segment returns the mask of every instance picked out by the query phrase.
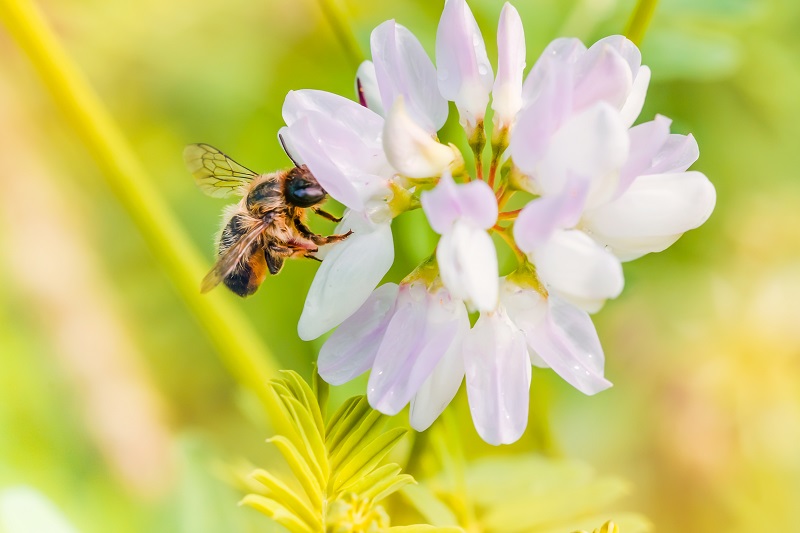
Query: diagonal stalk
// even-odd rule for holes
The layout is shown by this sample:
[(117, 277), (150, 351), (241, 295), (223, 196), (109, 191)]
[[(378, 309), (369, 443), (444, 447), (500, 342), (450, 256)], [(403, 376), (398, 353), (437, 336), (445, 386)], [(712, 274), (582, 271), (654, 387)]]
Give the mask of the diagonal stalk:
[(339, 41), (355, 71), (365, 59), (357, 40), (341, 9), (335, 0), (317, 0), (325, 17), (328, 21), (336, 37)]
[(652, 19), (659, 0), (638, 0), (637, 4), (630, 18), (624, 33), (628, 38), (639, 47)]
[(201, 296), (198, 283), (204, 273), (203, 261), (165, 202), (152, 186), (152, 182), (121, 132), (86, 79), (70, 58), (36, 6), (27, 0), (0, 0), (0, 17), (11, 35), (26, 53), (70, 125), (83, 142), (102, 170), (104, 177), (142, 234), (157, 260), (166, 271), (179, 294), (213, 342), (226, 367), (240, 383), (256, 392), (271, 415), (276, 407), (274, 398), (263, 385), (278, 373), (274, 358), (229, 296), (222, 291)]

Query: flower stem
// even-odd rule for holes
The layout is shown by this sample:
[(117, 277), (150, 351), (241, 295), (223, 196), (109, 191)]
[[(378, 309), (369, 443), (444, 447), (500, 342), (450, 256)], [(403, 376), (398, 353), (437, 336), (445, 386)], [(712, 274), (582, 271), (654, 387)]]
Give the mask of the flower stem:
[(351, 27), (347, 22), (346, 17), (339, 6), (336, 0), (318, 0), (321, 10), (329, 23), (352, 65), (355, 71), (365, 59), (360, 47), (356, 39)]
[(527, 260), (525, 253), (521, 251), (514, 241), (513, 236), (509, 232), (513, 226), (504, 227), (496, 225), (491, 228), (502, 238), (515, 254), (518, 260), (523, 265)]
[(629, 20), (625, 31), (625, 35), (638, 46), (640, 45), (648, 28), (659, 0), (638, 0), (637, 4)]
[(513, 211), (507, 212), (499, 213), (498, 218), (498, 220), (512, 220), (516, 218), (518, 216), (522, 209), (518, 209)]
[(257, 393), (271, 414), (277, 406), (264, 384), (278, 373), (273, 356), (263, 344), (238, 307), (232, 304), (231, 296), (220, 290), (205, 296), (200, 294), (198, 281), (204, 273), (203, 261), (160, 195), (153, 188), (151, 179), (96, 94), (72, 61), (36, 6), (27, 0), (0, 0), (0, 17), (19, 46), (25, 51), (70, 125), (82, 140), (102, 170), (106, 180), (143, 235), (153, 254), (166, 271), (177, 290), (215, 345), (224, 363), (237, 380)]

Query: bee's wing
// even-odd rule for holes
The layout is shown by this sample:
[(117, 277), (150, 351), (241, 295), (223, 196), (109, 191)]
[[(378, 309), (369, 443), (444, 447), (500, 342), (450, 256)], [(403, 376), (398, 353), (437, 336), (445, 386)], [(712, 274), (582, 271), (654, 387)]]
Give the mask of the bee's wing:
[(263, 221), (250, 229), (234, 244), (227, 249), (224, 254), (220, 256), (212, 269), (204, 278), (201, 285), (201, 293), (206, 293), (215, 287), (225, 279), (238, 265), (243, 259), (247, 258), (251, 247), (257, 240), (267, 226)]
[(191, 144), (184, 149), (183, 156), (187, 167), (194, 177), (201, 190), (209, 196), (220, 198), (230, 196), (235, 194), (242, 195), (242, 188), (255, 178), (257, 174), (234, 161), (216, 148), (206, 144)]

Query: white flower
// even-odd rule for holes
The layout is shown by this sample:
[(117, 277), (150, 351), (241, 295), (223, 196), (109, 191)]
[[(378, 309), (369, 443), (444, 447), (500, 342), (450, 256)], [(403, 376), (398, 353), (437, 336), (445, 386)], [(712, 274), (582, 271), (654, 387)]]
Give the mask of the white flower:
[[(394, 415), (410, 403), (410, 424), (419, 431), (428, 428), (452, 400), (464, 379), (473, 420), (481, 438), (494, 445), (517, 441), (526, 427), (532, 365), (551, 369), (584, 394), (594, 394), (612, 385), (604, 376), (604, 353), (589, 315), (624, 289), (622, 262), (669, 247), (683, 232), (701, 225), (714, 209), (715, 189), (701, 173), (687, 170), (699, 155), (693, 136), (669, 134), (669, 120), (663, 117), (631, 127), (641, 111), (651, 75), (635, 45), (621, 35), (604, 38), (587, 49), (578, 39), (556, 39), (546, 48), (525, 79), (525, 36), (518, 12), (508, 3), (503, 8), (498, 29), (498, 64), (495, 78), (478, 25), (464, 0), (446, 0), (436, 37), (436, 67), (410, 31), (390, 20), (375, 28), (370, 39), (372, 58), (358, 68), (356, 83), (358, 103), (321, 91), (295, 91), (287, 96), (281, 135), (295, 159), (306, 164), (330, 196), (347, 207), (337, 232), (354, 231), (347, 239), (320, 251), (323, 262), (312, 284), (298, 328), (301, 338), (310, 339), (338, 326), (320, 350), (319, 375), (332, 384), (342, 384), (369, 370), (367, 396), (373, 408)], [(390, 221), (404, 212), (421, 206), (431, 227), (441, 237), (431, 256), (399, 283), (379, 284), (394, 260)], [(476, 162), (474, 176), (469, 176), (459, 149), (438, 137), (448, 115), (448, 101), (454, 101)], [(519, 259), (515, 270), (501, 279), (492, 233), (503, 239)], [(502, 212), (507, 200), (521, 190), (535, 196), (519, 210)], [(491, 98), (494, 126), (490, 140), (483, 125)], [(471, 329), (467, 310), (481, 312)], [(491, 159), (484, 165), (483, 146), (491, 145)]]

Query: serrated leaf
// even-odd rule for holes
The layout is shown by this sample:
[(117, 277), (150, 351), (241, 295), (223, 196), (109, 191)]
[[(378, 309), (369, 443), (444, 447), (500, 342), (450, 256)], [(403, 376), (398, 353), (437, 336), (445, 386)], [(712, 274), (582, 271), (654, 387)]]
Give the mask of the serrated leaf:
[(351, 432), (356, 428), (362, 424), (364, 420), (372, 411), (365, 396), (360, 396), (357, 400), (344, 416), (340, 418), (336, 424), (331, 427), (326, 441), (326, 445), (329, 450), (334, 453)]
[(404, 487), (415, 482), (414, 478), (406, 474), (398, 475), (391, 478), (387, 478), (379, 482), (369, 489), (364, 492), (363, 496), (369, 499), (374, 503), (378, 502)]
[(281, 372), (287, 377), (286, 382), (294, 394), (294, 397), (304, 405), (313, 418), (318, 432), (320, 436), (324, 435), (325, 427), (320, 409), (313, 391), (309, 386), (296, 372), (289, 370), (285, 370)]
[(350, 480), (356, 477), (364, 476), (374, 469), (377, 465), (399, 441), (405, 434), (408, 430), (401, 428), (394, 428), (380, 435), (361, 449), (351, 460), (340, 468), (335, 474), (333, 487), (336, 492)]
[(315, 533), (298, 517), (281, 504), (269, 498), (263, 496), (250, 494), (246, 496), (241, 500), (240, 505), (247, 505), (261, 512), (285, 527), (292, 533)]
[(392, 533), (464, 533), (463, 529), (459, 527), (439, 527), (427, 525), (412, 525), (408, 526), (396, 526), (388, 528), (387, 532)]
[(363, 477), (352, 480), (342, 487), (342, 492), (353, 492), (357, 494), (362, 494), (383, 479), (396, 476), (400, 473), (401, 468), (398, 464), (391, 463), (380, 467)]
[(290, 488), (277, 478), (265, 470), (261, 469), (257, 469), (252, 474), (253, 479), (265, 486), (269, 491), (269, 498), (279, 503), (303, 521), (313, 530), (319, 530), (322, 526), (320, 518), (321, 513), (314, 513), (308, 506), (304, 500), (300, 497)]
[(386, 416), (375, 410), (371, 410), (356, 428), (350, 432), (337, 448), (331, 451), (331, 469), (334, 471), (338, 469), (340, 465), (345, 464), (355, 455), (363, 442), (371, 442), (380, 432)]
[(290, 440), (283, 436), (276, 436), (266, 441), (275, 445), (284, 457), (293, 473), (305, 491), (315, 509), (322, 511), (322, 492), (324, 488), (311, 470), (303, 455), (301, 454)]

